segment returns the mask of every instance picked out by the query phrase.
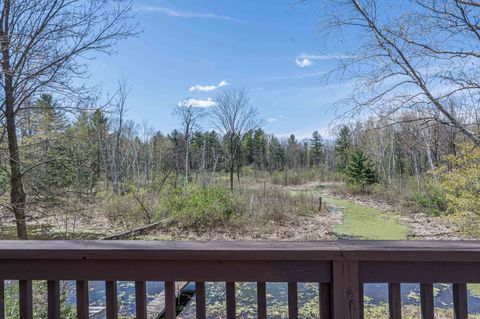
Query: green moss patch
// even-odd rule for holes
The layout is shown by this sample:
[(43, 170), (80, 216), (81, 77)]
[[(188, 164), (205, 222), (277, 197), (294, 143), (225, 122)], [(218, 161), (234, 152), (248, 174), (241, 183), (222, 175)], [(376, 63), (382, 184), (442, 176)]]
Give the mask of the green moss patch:
[(408, 229), (405, 225), (401, 225), (398, 221), (398, 216), (394, 215), (387, 215), (375, 208), (369, 207), (346, 200), (334, 199), (329, 198), (327, 201), (339, 207), (343, 215), (343, 222), (337, 225), (335, 232), (342, 238), (377, 240), (403, 240), (407, 238)]

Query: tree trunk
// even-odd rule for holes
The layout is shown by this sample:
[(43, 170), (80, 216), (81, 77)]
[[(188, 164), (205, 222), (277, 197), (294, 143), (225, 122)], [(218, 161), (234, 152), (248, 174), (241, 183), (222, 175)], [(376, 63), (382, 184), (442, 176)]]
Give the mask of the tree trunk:
[(231, 159), (230, 164), (230, 190), (233, 191), (234, 183), (234, 161), (235, 160)]
[(186, 146), (185, 155), (185, 186), (188, 186), (189, 178), (189, 143), (189, 139), (187, 136), (185, 139), (185, 148)]
[(12, 210), (15, 216), (16, 221), (17, 233), (18, 238), (24, 240), (28, 239), (25, 217), (26, 196), (24, 191), (22, 179), (20, 159), (15, 120), (14, 100), (11, 88), (11, 77), (6, 75), (5, 84), (5, 107), (7, 132), (8, 138), (9, 156), (10, 172), (11, 176), (10, 193)]
[[(4, 78), (5, 106), (5, 119), (7, 131), (9, 153), (10, 175), (10, 193), (12, 210), (16, 218), (17, 235), (19, 239), (28, 239), (25, 217), (26, 196), (24, 190), (22, 181), (21, 166), (17, 136), (15, 112), (15, 99), (13, 93), (13, 81), (12, 72), (10, 69), (10, 45), (8, 37), (8, 31), (1, 28), (0, 35), (2, 58), (1, 64)], [(6, 1), (3, 8), (7, 16), (3, 18), (8, 20), (8, 13), (10, 9), (10, 1)]]

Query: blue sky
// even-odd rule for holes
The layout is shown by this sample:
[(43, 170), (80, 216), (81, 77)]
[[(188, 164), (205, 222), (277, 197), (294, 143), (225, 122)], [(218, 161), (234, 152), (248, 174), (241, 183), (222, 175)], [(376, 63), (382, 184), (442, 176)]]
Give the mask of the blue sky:
[[(293, 0), (135, 0), (136, 17), (143, 32), (139, 36), (119, 43), (114, 56), (100, 56), (90, 62), (91, 72), (90, 81), (101, 84), (104, 91), (114, 91), (119, 79), (126, 79), (131, 89), (128, 102), (128, 117), (141, 125), (145, 121), (156, 130), (168, 132), (178, 126), (178, 121), (172, 114), (173, 107), (185, 98), (197, 99), (200, 105), (208, 106), (210, 98), (214, 98), (221, 88), (228, 85), (248, 89), (252, 104), (258, 108), (266, 123), (264, 128), (267, 132), (282, 135), (293, 133), (302, 138), (310, 135), (313, 130), (325, 131), (333, 118), (332, 105), (346, 94), (349, 88), (348, 84), (326, 83), (322, 79), (322, 74), (335, 66), (335, 58), (345, 54), (340, 45), (329, 46), (319, 38), (317, 20), (320, 14), (319, 8), (314, 5), (302, 5), (292, 6)], [(202, 124), (204, 129), (210, 129), (208, 121)]]

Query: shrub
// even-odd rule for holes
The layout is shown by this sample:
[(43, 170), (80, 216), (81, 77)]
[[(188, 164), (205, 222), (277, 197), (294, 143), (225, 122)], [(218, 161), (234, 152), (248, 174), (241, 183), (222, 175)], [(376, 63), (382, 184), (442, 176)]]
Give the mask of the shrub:
[(159, 210), (159, 197), (154, 195), (155, 193), (144, 190), (137, 190), (139, 191), (132, 192), (122, 196), (112, 195), (105, 200), (101, 209), (104, 215), (114, 224), (118, 224), (128, 226), (145, 224), (153, 222), (154, 216), (155, 218)]
[(438, 182), (433, 179), (426, 179), (418, 190), (413, 192), (412, 197), (415, 203), (421, 207), (426, 209), (430, 213), (437, 216), (447, 211), (448, 205), (444, 191), (441, 188)]
[(450, 156), (446, 158), (446, 163), (438, 171), (440, 178), (440, 182), (441, 188), (445, 193), (446, 200), (449, 206), (449, 211), (453, 212), (455, 217), (465, 226), (466, 230), (471, 229), (475, 231), (479, 224), (478, 219), (480, 212), (480, 148), (469, 144), (465, 144), (460, 146), (456, 156)]
[(200, 188), (192, 185), (185, 188), (178, 188), (173, 191), (168, 198), (166, 204), (167, 214), (175, 218), (178, 223), (184, 226), (192, 226), (197, 230), (210, 226), (214, 226), (226, 220), (234, 214), (235, 210), (235, 195), (225, 188), (215, 187)]

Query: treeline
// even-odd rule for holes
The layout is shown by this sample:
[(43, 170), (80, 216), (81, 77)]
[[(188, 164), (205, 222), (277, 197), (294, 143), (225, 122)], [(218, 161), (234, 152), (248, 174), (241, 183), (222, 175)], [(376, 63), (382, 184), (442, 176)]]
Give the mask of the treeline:
[[(447, 211), (447, 194), (441, 192), (442, 174), (451, 173), (454, 166), (451, 160), (461, 153), (468, 141), (458, 129), (438, 121), (422, 121), (422, 114), (405, 112), (397, 118), (387, 120), (375, 118), (340, 126), (334, 130), (335, 139), (323, 139), (317, 130), (307, 139), (298, 139), (293, 135), (283, 138), (267, 133), (260, 127), (248, 129), (232, 138), (231, 133), (223, 134), (217, 130), (203, 131), (199, 127), (201, 117), (212, 117), (211, 113), (203, 113), (198, 122), (186, 129), (183, 116), (178, 117), (180, 128), (168, 133), (157, 132), (147, 125), (139, 125), (127, 119), (125, 97), (120, 98), (111, 109), (86, 109), (73, 113), (69, 112), (50, 95), (44, 94), (24, 108), (18, 117), (18, 131), (23, 182), (27, 198), (28, 211), (46, 213), (50, 208), (70, 209), (74, 199), (81, 203), (93, 202), (111, 194), (122, 196), (147, 188), (161, 189), (166, 183), (175, 190), (194, 182), (206, 187), (218, 182), (218, 177), (228, 172), (235, 177), (235, 186), (245, 174), (259, 173), (261, 177), (271, 176), (274, 183), (285, 185), (308, 170), (310, 179), (344, 179), (353, 191), (371, 192), (373, 184), (378, 184), (377, 191), (408, 192), (410, 198), (436, 212)], [(9, 162), (2, 161), (0, 188), (3, 197), (10, 189)], [(5, 140), (1, 145), (2, 157), (8, 157), (8, 149)], [(193, 113), (205, 111), (194, 107), (178, 106)], [(298, 183), (309, 181), (299, 177)]]
[(447, 155), (456, 155), (459, 145), (468, 142), (460, 131), (450, 125), (435, 121), (423, 121), (423, 115), (416, 113), (404, 112), (401, 116), (390, 120), (373, 118), (343, 127), (339, 132), (336, 142), (337, 153), (340, 157), (341, 167), (346, 167), (349, 156), (353, 150), (359, 150), (365, 153), (375, 164), (380, 182), (392, 185), (396, 180), (414, 176), (417, 180), (427, 172), (436, 170), (444, 161)]
[[(230, 137), (215, 130), (206, 131), (194, 130), (187, 139), (186, 133), (176, 129), (168, 133), (155, 131), (147, 125), (142, 126), (126, 119), (125, 111), (117, 109), (107, 111), (100, 109), (81, 111), (73, 116), (55, 102), (51, 95), (44, 94), (21, 113), (18, 124), (25, 186), (30, 197), (49, 203), (46, 199), (62, 198), (67, 193), (93, 198), (100, 191), (122, 194), (129, 192), (131, 188), (162, 180), (167, 175), (174, 176), (175, 185), (186, 182), (194, 175), (203, 174), (210, 175), (229, 170)], [(234, 171), (239, 179), (243, 170), (247, 169), (272, 174), (276, 172), (294, 172), (314, 167), (324, 173), (333, 172), (348, 173), (353, 160), (360, 156), (355, 153), (362, 152), (363, 162), (371, 162), (375, 177), (372, 181), (389, 184), (412, 177), (419, 183), (423, 175), (437, 169), (448, 155), (456, 155), (458, 145), (466, 141), (457, 129), (437, 122), (423, 123), (414, 120), (421, 115), (405, 114), (394, 121), (372, 119), (338, 127), (335, 140), (324, 140), (316, 130), (310, 139), (297, 139), (293, 134), (287, 138), (280, 138), (272, 134), (267, 134), (262, 128), (250, 129), (240, 136), (235, 156)], [(2, 194), (8, 190), (8, 162), (3, 161), (1, 184)], [(2, 149), (6, 157), (6, 144)]]
[[(44, 94), (36, 101), (30, 104), (18, 117), (19, 142), (25, 188), (31, 203), (47, 205), (63, 198), (69, 194), (93, 199), (98, 192), (111, 192), (122, 194), (129, 192), (132, 187), (140, 187), (149, 183), (160, 181), (167, 175), (174, 176), (175, 184), (185, 183), (185, 171), (192, 171), (196, 174), (213, 174), (229, 170), (228, 154), (230, 146), (228, 134), (223, 135), (214, 130), (208, 131), (195, 130), (189, 138), (185, 138), (186, 133), (176, 129), (168, 133), (157, 131), (146, 125), (142, 126), (126, 119), (125, 112), (118, 109), (108, 111), (100, 109), (78, 111), (76, 114), (67, 113), (54, 99), (51, 95)], [(240, 138), (235, 156), (234, 172), (240, 177), (244, 168), (271, 173), (282, 171), (296, 171), (311, 167), (319, 167), (335, 170), (335, 158), (333, 154), (333, 143), (324, 141), (318, 132), (314, 132), (311, 140), (297, 140), (293, 134), (288, 138), (281, 138), (267, 133), (261, 128), (247, 130)], [(9, 190), (8, 161), (2, 161), (2, 168), (0, 189), (3, 195)], [(3, 140), (2, 151), (4, 157), (8, 157), (6, 144)]]

